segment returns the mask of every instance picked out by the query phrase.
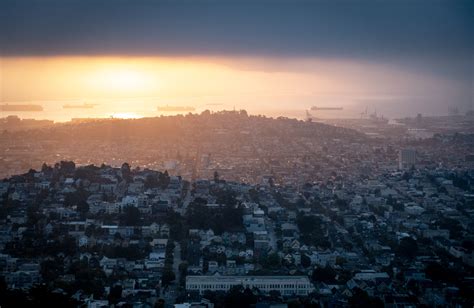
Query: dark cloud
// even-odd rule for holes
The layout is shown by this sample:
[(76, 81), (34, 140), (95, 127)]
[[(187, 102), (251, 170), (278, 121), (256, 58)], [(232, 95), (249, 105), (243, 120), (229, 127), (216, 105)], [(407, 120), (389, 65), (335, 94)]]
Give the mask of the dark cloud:
[(397, 64), (401, 62), (408, 66), (440, 71), (465, 78), (473, 72), (467, 68), (472, 62), (474, 30), (474, 1), (403, 0), (397, 1), (368, 0), (352, 1), (223, 1), (81, 0), (1, 0), (0, 5), (0, 43), (2, 56), (33, 55), (231, 55), (255, 56), (326, 57), (360, 59)]

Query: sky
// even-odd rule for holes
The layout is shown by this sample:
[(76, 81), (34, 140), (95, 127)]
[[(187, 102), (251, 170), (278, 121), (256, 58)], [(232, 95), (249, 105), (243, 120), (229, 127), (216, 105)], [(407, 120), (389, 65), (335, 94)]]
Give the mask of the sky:
[(67, 102), (95, 102), (99, 104), (89, 116), (124, 114), (140, 116), (154, 116), (158, 105), (192, 105), (198, 109), (245, 108), (251, 112), (273, 115), (300, 116), (312, 106), (343, 106), (345, 110), (336, 116), (356, 116), (367, 107), (391, 117), (422, 114), (446, 114), (449, 107), (457, 107), (461, 112), (472, 108), (474, 93), (474, 1), (404, 0), (313, 1), (265, 0), (248, 1), (120, 0), (1, 0), (0, 5), (0, 99), (3, 103), (40, 102), (46, 111), (32, 116), (62, 120), (74, 116), (60, 107)]

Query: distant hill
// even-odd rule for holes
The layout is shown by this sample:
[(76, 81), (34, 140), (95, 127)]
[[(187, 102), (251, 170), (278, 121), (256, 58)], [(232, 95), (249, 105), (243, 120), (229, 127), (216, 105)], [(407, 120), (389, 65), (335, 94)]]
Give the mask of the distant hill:
[(100, 119), (78, 123), (69, 122), (64, 124), (56, 124), (48, 128), (15, 133), (19, 135), (35, 136), (36, 138), (55, 139), (60, 140), (73, 138), (77, 141), (96, 140), (106, 141), (129, 139), (163, 139), (167, 140), (189, 138), (205, 139), (224, 134), (233, 135), (251, 134), (256, 137), (261, 136), (283, 136), (306, 137), (312, 139), (364, 139), (363, 135), (353, 130), (315, 122), (306, 122), (294, 119), (282, 118), (269, 118), (262, 116), (248, 116), (245, 111), (224, 111), (215, 113), (204, 112), (200, 114), (194, 114), (135, 119)]
[(208, 178), (217, 170), (227, 179), (257, 183), (265, 176), (271, 174), (281, 179), (295, 179), (310, 180), (322, 170), (317, 166), (330, 165), (336, 169), (342, 168), (343, 162), (354, 167), (358, 164), (361, 153), (354, 154), (354, 149), (361, 149), (357, 144), (367, 143), (367, 138), (362, 134), (350, 129), (286, 118), (269, 118), (262, 116), (248, 116), (245, 111), (194, 114), (136, 119), (108, 119), (54, 124), (44, 128), (16, 131), (3, 131), (0, 135), (0, 177), (26, 172), (31, 168), (39, 169), (44, 162), (53, 164), (61, 160), (75, 161), (78, 165), (107, 163), (116, 167), (127, 161), (134, 166), (168, 170), (170, 174), (181, 175), (190, 179), (201, 177)]

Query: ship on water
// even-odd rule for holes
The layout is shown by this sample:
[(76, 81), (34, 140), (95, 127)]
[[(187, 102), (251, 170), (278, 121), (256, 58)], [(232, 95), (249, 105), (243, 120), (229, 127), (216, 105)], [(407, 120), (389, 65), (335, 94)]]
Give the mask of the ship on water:
[(36, 112), (43, 111), (43, 107), (41, 105), (27, 104), (3, 104), (1, 105), (0, 106), (0, 111), (17, 111), (24, 112), (22, 111), (29, 112), (33, 111)]
[(168, 105), (164, 106), (158, 106), (157, 109), (158, 111), (167, 112), (190, 112), (195, 111), (195, 108), (191, 106), (171, 106)]
[(343, 107), (322, 107), (315, 106), (311, 107), (311, 110), (314, 111), (334, 111), (343, 110)]
[(90, 109), (94, 108), (97, 104), (93, 104), (83, 103), (85, 104), (75, 105), (69, 104), (63, 105), (63, 108), (66, 109)]

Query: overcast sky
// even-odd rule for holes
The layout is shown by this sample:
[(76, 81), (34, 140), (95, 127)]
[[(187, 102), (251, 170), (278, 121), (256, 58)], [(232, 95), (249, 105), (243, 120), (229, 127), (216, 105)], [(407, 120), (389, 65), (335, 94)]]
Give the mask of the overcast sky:
[(472, 97), (474, 62), (474, 1), (401, 0), (397, 1), (369, 0), (347, 1), (217, 1), (87, 0), (1, 0), (0, 5), (0, 46), (2, 56), (55, 56), (59, 55), (182, 56), (256, 57), (272, 59), (274, 66), (289, 59), (310, 58), (343, 60), (376, 63), (395, 66), (457, 83), (465, 104), (469, 104)]

